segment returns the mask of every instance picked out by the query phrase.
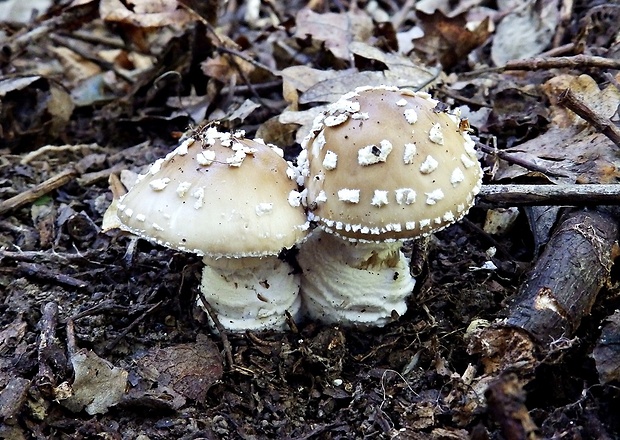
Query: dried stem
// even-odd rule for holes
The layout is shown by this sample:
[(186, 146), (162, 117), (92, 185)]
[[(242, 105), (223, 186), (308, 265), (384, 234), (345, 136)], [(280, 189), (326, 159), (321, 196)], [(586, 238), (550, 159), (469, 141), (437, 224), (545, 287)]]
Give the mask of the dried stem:
[(72, 167), (71, 167), (35, 186), (19, 194), (4, 201), (0, 202), (0, 215), (10, 212), (36, 200), (46, 194), (66, 184), (75, 178), (79, 173)]
[(606, 205), (620, 205), (620, 186), (616, 184), (590, 184), (526, 185), (501, 184), (499, 185), (483, 185), (476, 201), (482, 205), (487, 204), (495, 207), (522, 206), (531, 206), (535, 205), (542, 206), (583, 206)]
[(596, 112), (577, 96), (569, 89), (566, 89), (559, 97), (559, 104), (564, 106), (574, 112), (593, 126), (618, 146), (620, 147), (620, 130), (611, 120)]
[(218, 332), (222, 342), (225, 354), (226, 359), (230, 369), (234, 368), (234, 361), (232, 355), (232, 348), (227, 335), (226, 329), (223, 327), (218, 318), (217, 315), (203, 293), (199, 290), (200, 297), (202, 306), (207, 313), (209, 317), (213, 322)]

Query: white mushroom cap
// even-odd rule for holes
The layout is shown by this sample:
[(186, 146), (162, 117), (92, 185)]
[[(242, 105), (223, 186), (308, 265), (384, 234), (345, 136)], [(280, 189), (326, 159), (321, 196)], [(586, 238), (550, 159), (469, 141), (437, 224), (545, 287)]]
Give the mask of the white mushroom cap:
[(228, 133), (222, 133), (211, 127), (184, 142), (163, 159), (158, 160), (130, 191), (118, 203), (118, 214), (122, 228), (148, 240), (173, 248), (211, 257), (240, 257), (272, 255), (292, 246), (306, 236), (308, 226), (302, 207), (289, 202), (290, 193), (297, 190), (297, 185), (290, 177), (289, 165), (275, 150), (265, 144)]
[(307, 188), (307, 202), (310, 213), (309, 217), (331, 232), (353, 240), (379, 241), (408, 239), (434, 232), (462, 218), (473, 204), (481, 185), (482, 172), (473, 147), (474, 143), (466, 132), (462, 131), (458, 117), (436, 108), (438, 102), (425, 93), (383, 86), (358, 88), (355, 92), (345, 95), (315, 121), (313, 131), (304, 142), (299, 166)]

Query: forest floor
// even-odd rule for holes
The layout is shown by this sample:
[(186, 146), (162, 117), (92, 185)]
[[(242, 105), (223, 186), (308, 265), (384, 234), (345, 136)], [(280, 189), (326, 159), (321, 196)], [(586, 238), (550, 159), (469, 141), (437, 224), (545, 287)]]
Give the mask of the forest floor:
[[(385, 84), (426, 90), (466, 116), (479, 143), (486, 184), (617, 184), (620, 177), (619, 140), (620, 5), (587, 1), (499, 2), (387, 1), (208, 1), (36, 1), (40, 16), (19, 15), (19, 2), (7, 1), (0, 12), (0, 281), (0, 438), (13, 439), (437, 439), (620, 439), (620, 293), (617, 267), (617, 216), (612, 208), (603, 213), (616, 230), (596, 235), (597, 259), (568, 248), (560, 252), (598, 278), (579, 290), (588, 298), (571, 309), (559, 337), (548, 338), (520, 324), (511, 306), (523, 296), (543, 251), (564, 215), (582, 208), (523, 206), (511, 209), (487, 201), (473, 208), (465, 220), (435, 235), (426, 243), (407, 244), (417, 282), (406, 314), (382, 328), (360, 329), (305, 321), (286, 331), (215, 335), (209, 329), (205, 313), (195, 305), (202, 263), (198, 257), (135, 239), (119, 230), (102, 231), (103, 217), (113, 198), (108, 180), (138, 173), (173, 149), (184, 132), (206, 121), (219, 121), (223, 129), (238, 129), (283, 148), (292, 161), (315, 116), (325, 105), (356, 86)], [(505, 332), (518, 326), (521, 338)], [(494, 353), (488, 348), (497, 342), (504, 347)], [(576, 283), (566, 277), (566, 293)], [(576, 117), (580, 102), (587, 110)]]

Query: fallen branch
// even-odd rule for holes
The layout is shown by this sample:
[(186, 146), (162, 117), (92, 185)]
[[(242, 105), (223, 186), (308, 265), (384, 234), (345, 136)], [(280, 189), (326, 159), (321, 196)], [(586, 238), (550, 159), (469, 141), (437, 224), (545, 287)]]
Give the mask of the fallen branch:
[(596, 112), (587, 104), (573, 93), (570, 89), (567, 89), (560, 94), (558, 103), (572, 111), (585, 120), (613, 142), (620, 148), (620, 129), (608, 118)]
[(500, 375), (490, 383), (485, 395), (487, 403), (487, 411), (499, 426), (503, 435), (506, 440), (534, 440), (540, 438), (537, 427), (531, 418), (525, 403), (526, 398), (525, 393), (522, 388), (522, 384), (517, 376), (509, 373)]
[(512, 164), (518, 165), (528, 170), (542, 173), (543, 174), (554, 177), (569, 177), (569, 175), (560, 173), (556, 171), (553, 171), (545, 167), (527, 160), (519, 155), (497, 149), (481, 143), (477, 143), (478, 148), (485, 153), (502, 159)]
[(477, 203), (481, 205), (489, 205), (495, 207), (526, 206), (582, 206), (615, 205), (620, 204), (620, 185), (614, 184), (589, 184), (527, 185), (499, 184), (497, 185), (483, 185), (477, 197)]
[(56, 332), (58, 317), (58, 305), (54, 302), (48, 302), (42, 308), (42, 315), (39, 322), (40, 334), (38, 340), (38, 354), (37, 358), (38, 364), (38, 372), (35, 381), (37, 388), (44, 394), (49, 397), (54, 395), (54, 389), (57, 381), (53, 370), (63, 369), (66, 363), (66, 359), (63, 352), (58, 346), (56, 342)]
[(484, 68), (471, 71), (462, 75), (469, 77), (474, 76), (478, 76), (482, 73), (493, 72), (503, 72), (513, 70), (524, 70), (529, 71), (549, 69), (568, 68), (573, 69), (596, 68), (607, 70), (616, 70), (620, 69), (620, 60), (597, 56), (592, 56), (580, 54), (574, 56), (542, 57), (517, 60), (512, 60), (508, 62), (504, 66)]
[(503, 71), (510, 70), (537, 70), (557, 68), (572, 68), (576, 69), (583, 68), (595, 68), (615, 70), (620, 69), (620, 60), (597, 56), (592, 56), (580, 54), (579, 55), (560, 57), (543, 57), (518, 60), (512, 60), (506, 63), (502, 68)]
[(559, 224), (526, 280), (508, 308), (506, 318), (496, 321), (491, 327), (475, 332), (470, 340), (470, 353), (480, 353), (487, 375), (512, 369), (519, 371), (522, 378), (533, 372), (538, 363), (538, 355), (546, 355), (570, 347), (570, 339), (575, 333), (584, 317), (589, 314), (599, 292), (608, 281), (614, 257), (617, 253), (619, 231), (617, 222), (608, 215), (594, 211), (580, 210), (567, 215)]
[(612, 218), (599, 212), (579, 211), (567, 216), (559, 225), (509, 309), (508, 317), (503, 321), (502, 325), (519, 328), (527, 331), (546, 352), (552, 343), (563, 338), (570, 338), (578, 328), (583, 317), (589, 315), (591, 309), (601, 288), (608, 282), (618, 237), (618, 223)]
[(46, 194), (65, 185), (76, 177), (79, 173), (72, 167), (71, 167), (35, 186), (19, 194), (4, 201), (0, 202), (0, 215), (10, 212), (36, 200)]

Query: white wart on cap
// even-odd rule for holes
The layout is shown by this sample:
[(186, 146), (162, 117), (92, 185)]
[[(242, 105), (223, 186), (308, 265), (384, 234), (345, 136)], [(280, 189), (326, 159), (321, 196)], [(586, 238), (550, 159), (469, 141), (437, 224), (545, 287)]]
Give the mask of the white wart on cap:
[(433, 233), (462, 218), (473, 204), (481, 185), (482, 172), (476, 157), (473, 141), (461, 127), (459, 118), (438, 107), (438, 102), (425, 93), (389, 87), (364, 87), (345, 95), (316, 120), (313, 131), (305, 141), (300, 159), (300, 167), (307, 189), (307, 201), (311, 219), (317, 222), (328, 231), (353, 240), (375, 241), (408, 239)]

